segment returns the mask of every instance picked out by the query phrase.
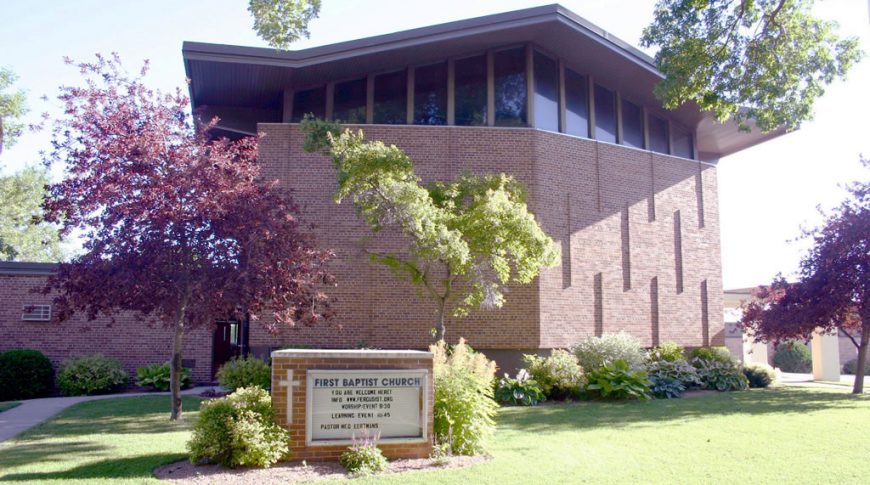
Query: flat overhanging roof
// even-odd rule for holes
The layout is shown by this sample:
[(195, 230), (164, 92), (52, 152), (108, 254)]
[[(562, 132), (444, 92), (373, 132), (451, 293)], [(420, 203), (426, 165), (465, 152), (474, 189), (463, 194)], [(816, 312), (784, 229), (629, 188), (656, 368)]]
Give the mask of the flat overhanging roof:
[(183, 42), (183, 54), (193, 107), (218, 106), (227, 109), (244, 109), (247, 113), (245, 124), (281, 121), (282, 97), (286, 89), (305, 89), (323, 84), (328, 80), (338, 80), (442, 61), (447, 58), (471, 55), (496, 47), (530, 43), (564, 60), (567, 66), (594, 77), (595, 82), (619, 91), (627, 100), (650, 107), (659, 107), (656, 111), (697, 132), (697, 151), (702, 160), (715, 160), (783, 134), (783, 129), (762, 135), (756, 128), (748, 133), (739, 131), (736, 122), (717, 123), (711, 113), (701, 111), (695, 103), (688, 103), (675, 110), (665, 111), (653, 93), (653, 88), (663, 77), (650, 56), (559, 5), (549, 5), (442, 24), (356, 40), (294, 51), (191, 42)]

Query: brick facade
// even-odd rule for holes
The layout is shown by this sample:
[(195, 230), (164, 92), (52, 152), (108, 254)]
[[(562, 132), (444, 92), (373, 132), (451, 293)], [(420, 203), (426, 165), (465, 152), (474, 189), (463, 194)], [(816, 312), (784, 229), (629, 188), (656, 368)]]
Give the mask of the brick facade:
[[(170, 361), (172, 333), (159, 323), (142, 319), (130, 313), (118, 314), (114, 320), (103, 316), (89, 322), (84, 315), (78, 314), (68, 321), (59, 323), (23, 321), (21, 317), (23, 307), (30, 305), (51, 304), (52, 297), (30, 292), (44, 285), (46, 276), (34, 275), (0, 275), (0, 333), (3, 337), (0, 341), (0, 351), (18, 348), (30, 348), (40, 350), (58, 367), (65, 359), (98, 353), (119, 360), (135, 384), (136, 369), (142, 366)], [(212, 337), (209, 329), (198, 329), (186, 333), (183, 357), (187, 365), (192, 366), (192, 379), (196, 382), (211, 382)]]
[[(424, 181), (447, 180), (462, 173), (509, 172), (525, 184), (529, 193), (529, 205), (543, 227), (562, 249), (561, 261), (529, 285), (510, 287), (502, 310), (474, 312), (468, 317), (448, 321), (447, 334), (449, 342), (464, 336), (476, 348), (489, 351), (506, 371), (518, 363), (517, 353), (570, 346), (586, 336), (621, 330), (629, 331), (647, 345), (669, 340), (688, 346), (724, 343), (717, 188), (715, 165), (529, 128), (370, 125), (362, 127), (368, 137), (396, 144), (408, 152)], [(385, 268), (368, 262), (364, 249), (402, 250), (402, 239), (385, 231), (374, 240), (349, 203), (336, 204), (331, 197), (336, 187), (334, 170), (324, 155), (303, 153), (300, 129), (296, 124), (259, 124), (264, 136), (259, 145), (264, 178), (280, 180), (304, 207), (305, 219), (314, 223), (319, 245), (336, 250), (331, 266), (339, 285), (334, 289), (337, 317), (327, 328), (296, 326), (273, 337), (255, 323), (250, 328), (250, 345), (255, 354), (265, 357), (273, 349), (292, 344), (329, 348), (370, 346), (387, 349), (427, 348), (436, 313), (434, 304)], [(139, 366), (168, 360), (171, 334), (159, 324), (144, 322), (130, 314), (88, 322), (82, 316), (58, 325), (20, 321), (22, 305), (50, 302), (50, 298), (28, 292), (43, 282), (44, 276), (0, 275), (0, 294), (5, 304), (0, 312), (1, 350), (24, 347), (42, 349), (56, 364), (67, 357), (99, 352), (120, 359), (132, 376)], [(185, 358), (195, 360), (194, 379), (199, 382), (211, 380), (212, 337), (209, 329), (199, 329), (186, 335)]]
[[(561, 265), (546, 269), (533, 284), (511, 288), (502, 310), (473, 312), (469, 318), (449, 320), (447, 331), (450, 342), (463, 335), (476, 348), (495, 351), (511, 349), (549, 349), (569, 346), (586, 336), (621, 330), (630, 331), (647, 346), (670, 339), (688, 347), (723, 343), (722, 296), (716, 171), (714, 165), (566, 135), (525, 128), (502, 128), (369, 125), (361, 127), (369, 138), (399, 145), (412, 157), (418, 174), (426, 181), (450, 179), (468, 170), (473, 173), (504, 172), (514, 175), (528, 187), (530, 209), (562, 249)], [(296, 124), (261, 124), (260, 155), (266, 179), (279, 179), (305, 207), (305, 218), (315, 223), (319, 244), (337, 252), (332, 267), (340, 285), (334, 291), (338, 317), (329, 329), (298, 327), (285, 331), (277, 338), (279, 343), (332, 347), (352, 347), (362, 344), (383, 348), (426, 348), (434, 319), (434, 305), (385, 268), (370, 263), (363, 253), (366, 248), (401, 250), (401, 239), (388, 233), (379, 234), (376, 243), (348, 203), (337, 205), (331, 198), (336, 186), (333, 167), (323, 155), (303, 153), (300, 129)], [(252, 348), (275, 347), (276, 338), (252, 327)]]

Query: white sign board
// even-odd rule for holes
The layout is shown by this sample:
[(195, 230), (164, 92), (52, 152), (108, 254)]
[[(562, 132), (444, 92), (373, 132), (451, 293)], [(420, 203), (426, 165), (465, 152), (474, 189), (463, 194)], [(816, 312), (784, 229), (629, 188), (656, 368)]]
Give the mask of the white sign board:
[(307, 374), (307, 412), (306, 441), (308, 445), (350, 443), (354, 438), (373, 437), (378, 436), (380, 441), (391, 442), (400, 441), (409, 442), (425, 440), (427, 427), (425, 408), (428, 370), (424, 369), (396, 370), (324, 370), (308, 369)]

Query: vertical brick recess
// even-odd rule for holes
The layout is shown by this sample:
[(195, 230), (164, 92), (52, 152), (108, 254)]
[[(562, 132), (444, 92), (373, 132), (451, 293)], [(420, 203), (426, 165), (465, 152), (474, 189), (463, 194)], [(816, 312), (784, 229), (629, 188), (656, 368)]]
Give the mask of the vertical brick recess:
[(682, 231), (682, 225), (680, 211), (675, 211), (673, 216), (674, 226), (674, 249), (675, 271), (676, 291), (678, 294), (683, 292), (684, 288), (683, 271)]
[(596, 273), (593, 280), (594, 292), (594, 296), (595, 300), (594, 304), (595, 336), (601, 336), (604, 331), (603, 299), (603, 277), (602, 273)]
[(627, 291), (631, 289), (631, 255), (630, 232), (629, 223), (630, 225), (629, 210), (627, 206), (622, 212), (621, 223), (621, 243), (622, 269), (623, 291)]
[[(433, 373), (433, 355), (427, 352), (339, 351), (284, 350), (272, 353), (272, 399), (276, 422), (290, 431), (290, 449), (292, 459), (315, 461), (337, 460), (347, 448), (347, 444), (306, 446), (306, 422), (307, 370), (400, 369), (424, 369), (428, 372), (425, 386), (426, 400), (424, 406), (427, 431), (425, 440), (414, 442), (390, 442), (383, 438), (378, 445), (388, 459), (429, 457), (432, 447), (434, 394)], [(289, 383), (292, 388), (292, 406), (288, 406), (288, 370), (293, 372), (293, 380)], [(288, 407), (292, 409), (292, 417), (288, 417)]]
[(708, 296), (707, 280), (701, 280), (700, 296), (702, 331), (703, 343), (704, 347), (710, 345), (709, 326)]
[(658, 277), (653, 277), (650, 281), (650, 314), (651, 336), (651, 343), (654, 347), (660, 344), (660, 327), (658, 301)]

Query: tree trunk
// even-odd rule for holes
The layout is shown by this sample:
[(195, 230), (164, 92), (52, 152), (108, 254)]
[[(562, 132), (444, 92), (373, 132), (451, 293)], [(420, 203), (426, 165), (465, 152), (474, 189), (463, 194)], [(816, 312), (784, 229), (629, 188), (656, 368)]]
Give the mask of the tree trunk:
[(855, 373), (855, 379), (852, 394), (863, 394), (864, 375), (867, 357), (868, 346), (868, 342), (870, 342), (870, 325), (865, 324), (862, 328), (862, 331), (856, 364)]
[(180, 307), (177, 313), (174, 329), (174, 333), (172, 353), (170, 368), (171, 411), (170, 421), (175, 421), (180, 420), (182, 416), (181, 381), (182, 369), (182, 357), (183, 345), (184, 325), (186, 309), (186, 297)]
[(435, 329), (435, 338), (436, 342), (440, 341), (445, 339), (446, 332), (445, 321), (446, 299), (442, 299), (438, 305), (438, 311)]

